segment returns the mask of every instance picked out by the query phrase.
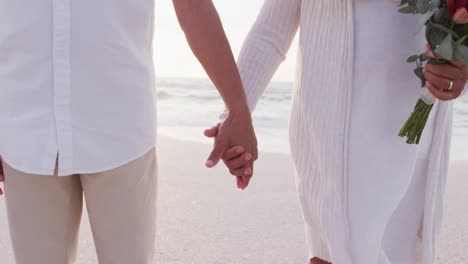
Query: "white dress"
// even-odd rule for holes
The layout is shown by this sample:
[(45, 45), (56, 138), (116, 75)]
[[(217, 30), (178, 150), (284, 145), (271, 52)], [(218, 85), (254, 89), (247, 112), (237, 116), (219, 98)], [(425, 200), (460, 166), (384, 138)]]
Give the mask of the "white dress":
[(440, 103), (434, 108), (421, 145), (408, 145), (398, 135), (399, 130), (409, 116), (419, 95), (420, 82), (412, 73), (414, 66), (406, 63), (406, 57), (424, 49), (424, 39), (421, 35), (414, 37), (417, 17), (398, 13), (396, 0), (266, 0), (263, 8), (244, 45), (239, 60), (239, 67), (251, 109), (255, 106), (279, 65), (283, 60), (298, 29), (300, 34), (297, 77), (293, 94), (293, 104), (290, 122), (290, 143), (297, 176), (297, 187), (306, 226), (306, 234), (310, 257), (318, 257), (336, 264), (397, 264), (432, 263), (435, 255), (435, 244), (440, 229), (442, 200), (447, 172), (448, 151), (450, 139), (451, 103)]

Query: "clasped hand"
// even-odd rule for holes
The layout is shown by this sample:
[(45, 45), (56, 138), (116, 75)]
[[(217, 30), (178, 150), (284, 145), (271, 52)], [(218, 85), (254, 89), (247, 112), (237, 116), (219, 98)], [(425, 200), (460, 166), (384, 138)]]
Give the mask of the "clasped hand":
[(209, 137), (214, 139), (214, 147), (206, 163), (207, 167), (211, 168), (217, 165), (221, 159), (222, 159), (232, 175), (236, 177), (238, 189), (246, 189), (254, 173), (254, 163), (258, 157), (257, 142), (252, 123), (251, 115), (249, 111), (245, 111), (238, 113), (230, 112), (225, 120), (219, 124), (205, 131), (205, 136)]

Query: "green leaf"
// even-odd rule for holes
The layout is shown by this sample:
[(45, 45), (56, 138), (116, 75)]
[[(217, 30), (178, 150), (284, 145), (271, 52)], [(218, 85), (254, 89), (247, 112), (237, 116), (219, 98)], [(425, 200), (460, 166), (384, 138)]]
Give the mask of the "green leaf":
[(439, 29), (447, 33), (453, 35), (456, 39), (460, 38), (458, 34), (454, 31), (440, 24), (433, 24), (432, 26), (435, 28)]
[(438, 10), (436, 9), (429, 12), (428, 12), (418, 19), (417, 24), (416, 30), (417, 29), (416, 33), (418, 33), (423, 28), (427, 21), (431, 19), (436, 11)]
[(445, 65), (450, 64), (450, 62), (444, 59), (430, 59), (428, 62), (428, 64), (437, 65)]
[(418, 12), (421, 14), (425, 14), (429, 11), (430, 5), (430, 1), (428, 0), (418, 0), (417, 3)]
[(426, 27), (426, 38), (432, 49), (434, 49), (446, 38), (447, 34), (447, 33), (439, 28), (434, 27), (434, 24), (432, 23), (428, 23)]
[(419, 60), (423, 62), (428, 61), (430, 58), (428, 54), (427, 53), (423, 53), (419, 56)]
[(452, 21), (453, 21), (451, 12), (446, 7), (442, 7), (435, 13), (433, 18), (432, 21), (433, 22), (436, 24), (445, 25), (446, 27), (450, 27)]
[(426, 80), (424, 76), (423, 71), (424, 68), (423, 67), (419, 67), (415, 69), (414, 72), (417, 77), (421, 79), (421, 84), (423, 88), (425, 85)]
[(415, 6), (408, 6), (404, 7), (400, 9), (399, 8), (399, 12), (407, 14), (417, 14), (418, 12), (418, 8)]
[(459, 62), (464, 63), (462, 64), (468, 65), (468, 47), (464, 45), (458, 45), (455, 47), (454, 54), (454, 59)]
[(407, 60), (408, 63), (412, 63), (416, 62), (419, 58), (419, 55), (414, 55), (410, 56)]
[(448, 60), (452, 60), (454, 56), (454, 42), (450, 33), (440, 44), (434, 51), (436, 54)]

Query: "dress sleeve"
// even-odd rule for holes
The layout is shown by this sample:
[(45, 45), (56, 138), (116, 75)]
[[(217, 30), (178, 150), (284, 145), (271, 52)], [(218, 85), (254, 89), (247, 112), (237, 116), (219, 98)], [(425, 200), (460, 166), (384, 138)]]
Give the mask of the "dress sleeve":
[(240, 54), (238, 65), (249, 105), (252, 112), (258, 101), (281, 63), (286, 59), (286, 55), (291, 45), (299, 26), (301, 0), (266, 0), (259, 16), (247, 37)]

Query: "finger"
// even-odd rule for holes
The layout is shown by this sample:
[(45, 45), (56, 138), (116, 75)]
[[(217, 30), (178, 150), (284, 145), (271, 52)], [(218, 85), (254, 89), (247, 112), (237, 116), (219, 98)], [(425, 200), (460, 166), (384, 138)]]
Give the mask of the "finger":
[[(427, 71), (424, 75), (427, 80), (428, 81), (429, 81), (433, 88), (440, 90), (442, 93), (450, 95), (450, 100), (453, 99), (457, 98), (462, 92), (464, 88), (464, 85), (459, 82), (450, 80), (433, 74)], [(450, 91), (447, 89), (451, 87)]]
[(427, 43), (426, 46), (426, 52), (428, 56), (432, 58), (436, 58), (436, 56), (433, 51), (430, 45)]
[(451, 65), (438, 65), (428, 64), (425, 68), (424, 72), (429, 72), (437, 76), (450, 80), (457, 80), (462, 78), (464, 73), (460, 70), (461, 69)]
[[(237, 178), (236, 176), (237, 184), (238, 188), (244, 190), (248, 187), (251, 177), (250, 176), (246, 176), (242, 177), (238, 176)], [(243, 179), (246, 178), (248, 179)]]
[(427, 81), (429, 81), (433, 88), (436, 88), (442, 91), (443, 91), (449, 88), (450, 86), (450, 80), (439, 76), (429, 71), (425, 71), (424, 73), (424, 77), (425, 77)]
[(229, 170), (232, 175), (234, 176), (241, 177), (248, 176), (252, 175), (253, 170), (252, 169), (249, 165), (248, 167), (245, 167), (232, 170)]
[(449, 92), (443, 91), (442, 91), (429, 82), (426, 82), (426, 86), (429, 90), (433, 96), (440, 100), (444, 101), (448, 101), (453, 99), (456, 98), (456, 97)]
[(207, 137), (212, 138), (217, 136), (219, 129), (220, 124), (217, 124), (217, 125), (209, 129), (207, 129), (204, 131), (204, 135)]
[(250, 181), (252, 177), (253, 176), (242, 176), (242, 179), (243, 185), (241, 189), (244, 190), (249, 186)]
[(429, 44), (426, 44), (426, 52), (429, 57), (433, 59), (443, 59), (443, 57), (436, 54), (435, 53)]
[(251, 171), (250, 175), (248, 175), (242, 176), (243, 186), (242, 190), (244, 190), (248, 187), (253, 175), (253, 162), (251, 165)]
[(237, 186), (239, 189), (243, 189), (244, 188), (244, 184), (242, 178), (243, 177), (237, 176), (236, 179)]
[(250, 165), (251, 171), (250, 175), (246, 175), (242, 177), (242, 181), (244, 184), (243, 188), (241, 189), (244, 190), (248, 187), (249, 187), (250, 182), (252, 179), (254, 172), (254, 165), (253, 161)]
[(451, 63), (451, 64), (458, 68), (461, 68), (465, 66), (463, 63), (453, 60), (449, 62)]
[(435, 59), (443, 59), (443, 57), (436, 54), (435, 53), (433, 49), (432, 50), (431, 46), (432, 45), (426, 44), (426, 54), (430, 57), (428, 58)]
[(224, 143), (217, 141), (215, 141), (214, 147), (207, 161), (206, 160), (206, 165), (208, 168), (212, 168), (216, 166), (218, 164), (226, 149), (226, 145)]
[(225, 151), (223, 157), (222, 157), (224, 161), (228, 161), (233, 159), (236, 158), (240, 157), (240, 155), (246, 150), (241, 146), (235, 146), (237, 147), (233, 147)]
[(257, 149), (252, 153), (254, 157), (253, 158), (254, 161), (257, 161), (259, 157), (258, 154), (258, 150)]
[(231, 160), (227, 161), (225, 161), (226, 166), (231, 170), (236, 170), (242, 168), (250, 167), (250, 162), (253, 158), (253, 155), (250, 153), (245, 153), (240, 156)]

